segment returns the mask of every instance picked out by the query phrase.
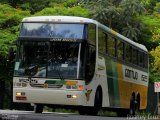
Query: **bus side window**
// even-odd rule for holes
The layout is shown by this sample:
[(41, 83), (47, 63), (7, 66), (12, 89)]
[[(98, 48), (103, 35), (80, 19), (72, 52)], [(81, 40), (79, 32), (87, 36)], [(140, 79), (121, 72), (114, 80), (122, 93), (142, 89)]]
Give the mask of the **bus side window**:
[(127, 62), (131, 62), (132, 60), (132, 47), (128, 44), (126, 44), (125, 47), (125, 61)]
[(144, 68), (148, 69), (148, 54), (144, 53)]
[(104, 53), (106, 53), (106, 37), (107, 37), (105, 33), (100, 29), (98, 29), (98, 48), (99, 52)]
[(123, 60), (124, 58), (124, 43), (118, 40), (117, 41), (117, 56), (119, 60)]
[(138, 65), (138, 50), (134, 48), (132, 50), (132, 60), (133, 64)]
[(88, 24), (88, 39), (90, 44), (95, 45), (96, 45), (96, 25), (92, 24)]
[(96, 51), (95, 46), (89, 45), (87, 45), (86, 50), (86, 68), (85, 73), (86, 83), (88, 83), (92, 80), (95, 70), (96, 56)]
[(138, 59), (138, 65), (141, 67), (143, 67), (144, 59), (143, 52), (139, 51), (138, 53), (138, 57), (139, 61)]
[(112, 36), (108, 35), (107, 46), (107, 50), (108, 54), (114, 57), (115, 57), (116, 53), (115, 55), (115, 47), (116, 41)]

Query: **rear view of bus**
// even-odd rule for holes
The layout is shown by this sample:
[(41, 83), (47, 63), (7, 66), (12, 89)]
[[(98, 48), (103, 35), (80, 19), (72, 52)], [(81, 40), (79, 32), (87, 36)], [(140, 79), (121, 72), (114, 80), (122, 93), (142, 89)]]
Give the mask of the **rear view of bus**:
[[(31, 103), (36, 105), (35, 113), (41, 113), (44, 105), (48, 105), (50, 104), (57, 105), (78, 106), (85, 106), (87, 101), (85, 91), (84, 93), (85, 85), (93, 76), (95, 68), (95, 62), (96, 56), (95, 47), (88, 44), (87, 37), (88, 27), (93, 25), (85, 23), (85, 19), (68, 17), (55, 17), (31, 17), (23, 19), (19, 37), (17, 41), (17, 50), (15, 66), (14, 70), (13, 87), (13, 101), (16, 102)], [(91, 64), (93, 68), (88, 69)], [(94, 27), (93, 31), (97, 27), (93, 26)], [(95, 31), (93, 35), (95, 37)]]

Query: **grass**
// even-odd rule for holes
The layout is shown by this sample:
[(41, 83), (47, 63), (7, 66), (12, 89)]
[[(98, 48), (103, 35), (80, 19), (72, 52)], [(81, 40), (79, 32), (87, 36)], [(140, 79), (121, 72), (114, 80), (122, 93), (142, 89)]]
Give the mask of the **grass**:
[[(44, 108), (44, 112), (54, 112), (67, 113), (79, 114), (78, 111), (69, 109), (56, 109), (45, 106)], [(98, 113), (99, 116), (105, 116), (116, 117), (117, 115), (117, 113), (116, 112), (108, 111), (100, 110)]]

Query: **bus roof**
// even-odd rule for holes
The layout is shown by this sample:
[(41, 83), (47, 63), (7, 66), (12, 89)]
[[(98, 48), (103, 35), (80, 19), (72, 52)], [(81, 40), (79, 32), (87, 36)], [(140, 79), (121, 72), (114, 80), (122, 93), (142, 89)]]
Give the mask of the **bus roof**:
[(28, 17), (23, 19), (22, 22), (57, 22), (72, 23), (95, 23), (96, 25), (96, 21), (92, 20), (92, 19), (80, 17), (68, 16), (37, 16), (35, 17)]
[(147, 52), (148, 51), (146, 47), (143, 45), (133, 41), (122, 35), (109, 28), (94, 20), (87, 18), (80, 17), (70, 16), (37, 16), (33, 17), (28, 17), (23, 19), (22, 22), (50, 22), (50, 23), (52, 22), (61, 23), (59, 22), (64, 23), (92, 23), (97, 25), (104, 30), (114, 36), (125, 41), (126, 42), (127, 42), (135, 46), (135, 47), (139, 47), (138, 48)]

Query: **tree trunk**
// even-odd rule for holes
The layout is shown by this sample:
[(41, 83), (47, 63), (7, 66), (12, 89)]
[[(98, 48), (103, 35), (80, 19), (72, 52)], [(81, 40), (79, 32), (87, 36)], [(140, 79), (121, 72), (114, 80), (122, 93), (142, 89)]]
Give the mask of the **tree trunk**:
[(0, 81), (0, 109), (3, 109), (4, 96), (5, 88), (5, 82), (1, 80)]

